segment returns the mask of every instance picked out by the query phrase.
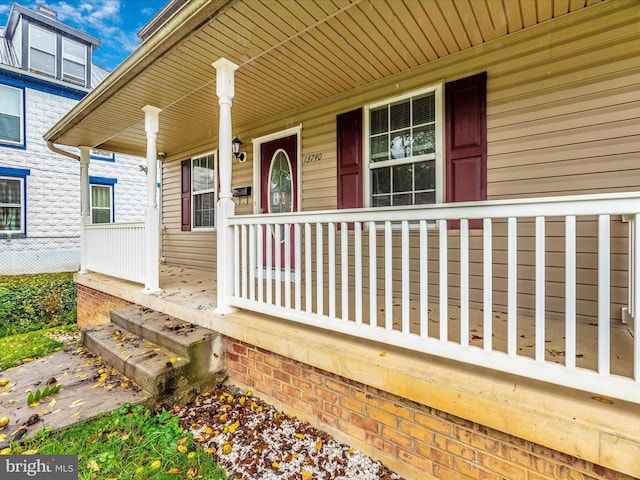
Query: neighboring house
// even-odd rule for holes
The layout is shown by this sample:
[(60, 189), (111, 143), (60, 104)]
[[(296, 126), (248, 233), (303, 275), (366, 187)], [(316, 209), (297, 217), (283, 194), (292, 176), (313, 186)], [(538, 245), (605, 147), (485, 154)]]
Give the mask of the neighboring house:
[[(34, 11), (14, 3), (0, 38), (0, 275), (78, 270), (80, 263), (80, 163), (59, 156), (48, 148), (42, 136), (109, 73), (91, 62), (92, 52), (101, 45), (99, 39), (58, 22), (55, 13), (43, 7)], [(139, 167), (141, 160), (135, 157), (97, 150), (92, 152), (90, 172), (91, 223), (138, 221), (143, 217), (145, 175)]]
[[(225, 336), (227, 372), (232, 383), (243, 386), (374, 456), (409, 478), (538, 479), (542, 478), (640, 478), (640, 330), (634, 316), (640, 297), (640, 191), (640, 3), (634, 0), (555, 2), (531, 0), (497, 2), (372, 0), (261, 2), (250, 0), (204, 0), (200, 2), (171, 2), (146, 29), (141, 47), (44, 136), (49, 143), (86, 150), (86, 146), (145, 155), (151, 173), (159, 150), (163, 152), (162, 249), (158, 248), (158, 215), (150, 200), (144, 228), (128, 231), (87, 229), (85, 274), (79, 276), (79, 321), (82, 326), (102, 321), (110, 308), (132, 302), (211, 328)], [(195, 283), (199, 300), (185, 293), (189, 272), (210, 271), (213, 284)]]

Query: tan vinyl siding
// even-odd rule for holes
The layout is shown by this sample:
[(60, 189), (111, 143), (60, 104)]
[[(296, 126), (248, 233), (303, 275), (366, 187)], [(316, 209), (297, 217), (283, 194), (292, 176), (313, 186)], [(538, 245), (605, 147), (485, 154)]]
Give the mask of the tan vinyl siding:
[(181, 173), (180, 162), (164, 162), (162, 173), (162, 184), (163, 198), (162, 209), (163, 213), (162, 226), (162, 259), (167, 264), (209, 270), (216, 270), (216, 236), (214, 231), (197, 231), (185, 232), (181, 231), (180, 179)]
[[(640, 41), (640, 5), (611, 2), (598, 16), (579, 13), (524, 30), (413, 69), (402, 75), (397, 75), (280, 116), (242, 127), (239, 131), (249, 158), (245, 164), (233, 163), (233, 187), (244, 186), (252, 183), (253, 156), (247, 147), (248, 140), (301, 124), (301, 162), (307, 154), (322, 153), (322, 161), (301, 164), (302, 211), (336, 209), (336, 115), (376, 101), (437, 83), (450, 81), (487, 71), (488, 199), (498, 199), (598, 193), (636, 190), (640, 184)], [(213, 234), (179, 233), (178, 161), (166, 165), (165, 214), (165, 255), (168, 262), (207, 264), (213, 263), (212, 250), (200, 255), (196, 253), (201, 242), (213, 245)], [(586, 223), (579, 229), (578, 280), (579, 313), (588, 316), (597, 314), (592, 300), (597, 297), (597, 240), (592, 231), (593, 224)], [(547, 311), (558, 315), (564, 311), (564, 247), (562, 222), (547, 224)], [(627, 225), (615, 217), (612, 221), (612, 315), (619, 317), (619, 309), (626, 304)], [(518, 269), (518, 306), (527, 311), (533, 308), (533, 231), (530, 223), (518, 226), (519, 260), (527, 263)], [(506, 260), (504, 234), (497, 225), (494, 229), (494, 305), (498, 308), (506, 303)], [(480, 232), (471, 232), (471, 300), (478, 305), (482, 298)], [(449, 257), (450, 294), (454, 304), (457, 297), (457, 254), (453, 248)], [(433, 258), (431, 274), (430, 294), (437, 294), (437, 256)], [(249, 213), (253, 208), (239, 206), (237, 213)], [(456, 242), (457, 232), (450, 232), (452, 245)], [(378, 258), (379, 282), (383, 263)], [(393, 278), (399, 280), (401, 274), (396, 270)]]

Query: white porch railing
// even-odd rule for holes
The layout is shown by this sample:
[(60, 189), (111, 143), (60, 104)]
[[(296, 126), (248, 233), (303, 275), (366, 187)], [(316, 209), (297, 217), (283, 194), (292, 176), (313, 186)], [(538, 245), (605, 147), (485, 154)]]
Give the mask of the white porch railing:
[(88, 225), (85, 230), (86, 252), (86, 269), (92, 271), (144, 284), (145, 234), (145, 223), (139, 223), (105, 224)]
[[(620, 341), (620, 310), (627, 305), (627, 272), (640, 272), (638, 256), (640, 193), (598, 195), (450, 204), (420, 207), (367, 209), (268, 215), (233, 216), (227, 223), (234, 231), (235, 264), (232, 305), (359, 337), (628, 401), (640, 402), (640, 334), (638, 326), (628, 326)], [(630, 293), (635, 306), (640, 299), (639, 282), (634, 281)], [(552, 339), (557, 347), (550, 349), (552, 326), (562, 331)], [(632, 219), (632, 236), (621, 216)]]

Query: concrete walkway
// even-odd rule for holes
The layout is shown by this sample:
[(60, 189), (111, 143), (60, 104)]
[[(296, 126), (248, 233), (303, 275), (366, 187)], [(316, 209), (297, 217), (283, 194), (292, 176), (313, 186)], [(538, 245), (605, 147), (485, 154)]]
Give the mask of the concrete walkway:
[[(105, 365), (103, 361), (95, 356), (79, 344), (34, 361), (0, 372), (0, 379), (9, 379), (9, 384), (0, 387), (0, 417), (9, 416), (10, 423), (0, 431), (0, 450), (10, 442), (32, 434), (36, 431), (48, 427), (55, 430), (113, 411), (125, 403), (143, 403), (150, 399), (150, 395), (139, 388), (135, 384)], [(63, 386), (58, 393), (43, 398), (31, 405), (27, 405), (28, 391), (44, 390), (48, 381), (51, 386), (59, 383)]]

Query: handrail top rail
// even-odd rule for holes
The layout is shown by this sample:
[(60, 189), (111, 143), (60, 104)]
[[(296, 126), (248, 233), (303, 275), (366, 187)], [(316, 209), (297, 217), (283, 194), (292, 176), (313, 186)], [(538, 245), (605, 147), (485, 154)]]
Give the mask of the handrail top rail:
[(618, 192), (601, 194), (526, 198), (405, 206), (309, 211), (286, 213), (237, 215), (227, 218), (228, 225), (313, 223), (320, 221), (324, 223), (395, 221), (444, 220), (546, 216), (551, 217), (573, 215), (630, 214), (640, 213), (640, 192)]
[(91, 224), (85, 226), (86, 229), (97, 229), (95, 230), (103, 229), (126, 228), (130, 228), (135, 227), (140, 228), (144, 228), (145, 224), (144, 222), (120, 222), (116, 223)]

